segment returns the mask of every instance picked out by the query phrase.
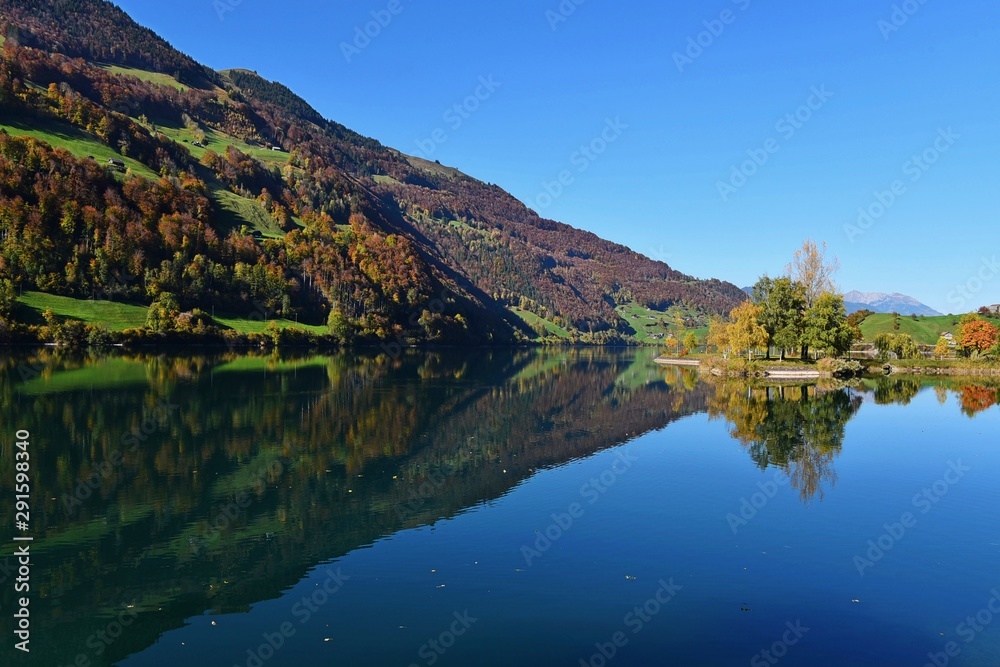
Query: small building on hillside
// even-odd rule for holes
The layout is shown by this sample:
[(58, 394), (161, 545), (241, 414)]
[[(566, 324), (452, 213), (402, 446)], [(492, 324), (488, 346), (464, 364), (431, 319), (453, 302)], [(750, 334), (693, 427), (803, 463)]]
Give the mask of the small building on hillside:
[(271, 147), (272, 152), (273, 151), (280, 152), (284, 152), (284, 149), (280, 146), (275, 145)]
[(1000, 304), (994, 304), (987, 307), (995, 314), (1000, 315)]
[(114, 158), (109, 158), (107, 162), (108, 166), (114, 169), (121, 171), (125, 171), (126, 165), (124, 161), (120, 159)]

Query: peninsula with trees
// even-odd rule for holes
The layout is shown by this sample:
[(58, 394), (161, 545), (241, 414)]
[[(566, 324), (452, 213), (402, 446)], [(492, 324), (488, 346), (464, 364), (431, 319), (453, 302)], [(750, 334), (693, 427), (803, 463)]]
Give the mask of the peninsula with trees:
[[(698, 356), (700, 341), (693, 333), (688, 333), (681, 344), (676, 336), (671, 338), (661, 363), (681, 365), (704, 365), (719, 373), (785, 376), (848, 375), (861, 373), (869, 367), (913, 372), (1000, 373), (1000, 315), (987, 307), (959, 316), (941, 316), (933, 321), (951, 319), (957, 333), (943, 332), (932, 345), (918, 341), (909, 333), (900, 331), (902, 318), (897, 312), (890, 315), (894, 331), (882, 331), (865, 336), (864, 322), (876, 315), (867, 309), (847, 315), (843, 294), (839, 293), (834, 278), (839, 266), (837, 259), (828, 257), (827, 245), (807, 239), (794, 255), (783, 276), (772, 278), (766, 274), (758, 279), (747, 299), (730, 311), (728, 317), (713, 317), (705, 341), (706, 354)], [(767, 362), (790, 362), (813, 366), (812, 370), (796, 370)], [(910, 319), (919, 324), (922, 318), (914, 313)]]

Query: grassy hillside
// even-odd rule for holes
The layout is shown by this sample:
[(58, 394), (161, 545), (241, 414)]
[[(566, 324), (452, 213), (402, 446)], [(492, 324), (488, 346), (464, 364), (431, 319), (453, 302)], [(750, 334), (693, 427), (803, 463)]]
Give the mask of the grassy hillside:
[[(63, 148), (79, 158), (93, 157), (96, 161), (103, 164), (112, 158), (122, 160), (134, 175), (157, 180), (160, 176), (144, 164), (128, 157), (124, 157), (89, 134), (67, 123), (52, 119), (31, 119), (30, 124), (22, 119), (0, 114), (0, 128), (15, 136), (29, 136), (46, 142), (54, 147)], [(244, 225), (252, 232), (256, 231), (266, 238), (280, 238), (285, 234), (257, 201), (241, 197), (215, 182), (209, 184), (210, 194), (220, 213), (220, 224), (225, 229), (238, 229)], [(266, 162), (287, 164), (288, 154), (262, 149), (255, 149), (242, 142), (217, 132), (209, 132), (211, 139), (210, 146), (220, 153), (225, 151), (226, 146), (232, 145)], [(190, 135), (193, 142), (193, 133), (184, 128), (171, 130), (157, 125), (158, 130), (176, 140), (181, 136)], [(199, 159), (206, 149), (185, 145)], [(147, 73), (151, 76), (167, 76)]]
[(171, 87), (183, 92), (189, 90), (188, 86), (178, 81), (172, 76), (166, 74), (116, 65), (101, 64), (101, 67), (107, 71), (118, 75), (131, 76), (143, 81), (157, 85)]
[[(694, 332), (702, 343), (707, 336), (708, 328), (704, 316), (689, 309), (681, 308), (672, 308), (666, 311), (660, 311), (649, 309), (634, 303), (618, 307), (617, 311), (629, 324), (635, 332), (634, 337), (637, 342), (644, 344), (655, 344), (662, 345), (663, 341), (671, 334), (681, 340), (690, 331)], [(689, 326), (681, 328), (676, 322), (678, 314), (682, 316)]]
[(875, 314), (868, 317), (861, 325), (861, 329), (866, 341), (871, 342), (879, 333), (902, 333), (911, 335), (918, 343), (932, 345), (936, 343), (942, 332), (957, 334), (958, 324), (960, 317), (948, 315), (931, 317), (927, 316), (918, 316), (916, 321), (910, 316), (899, 316), (899, 329), (895, 330), (893, 326), (893, 316), (889, 314)]
[[(50, 307), (54, 314), (61, 319), (76, 319), (88, 324), (102, 324), (110, 330), (120, 332), (128, 329), (142, 327), (146, 322), (148, 310), (146, 306), (126, 304), (107, 301), (84, 300), (36, 292), (26, 292), (17, 300), (22, 308), (21, 319), (25, 322), (35, 324), (44, 324), (43, 312)], [(265, 322), (258, 318), (251, 319), (229, 314), (219, 314), (212, 319), (218, 326), (234, 330), (240, 333), (262, 333), (271, 321), (283, 329), (297, 329), (318, 334), (328, 333), (327, 327), (318, 325), (299, 324), (290, 320), (280, 319)]]
[(29, 124), (23, 119), (0, 113), (0, 128), (12, 136), (27, 136), (44, 141), (55, 147), (62, 148), (80, 158), (91, 156), (100, 163), (107, 163), (109, 158), (121, 159), (134, 174), (152, 179), (159, 178), (158, 174), (142, 163), (130, 158), (124, 157), (91, 135), (72, 125), (55, 120), (32, 118)]
[(193, 145), (196, 140), (193, 128), (186, 127), (153, 118), (152, 122), (158, 132), (187, 148), (196, 159), (200, 160), (208, 149), (220, 154), (224, 154), (226, 149), (230, 145), (270, 166), (277, 166), (281, 167), (288, 164), (289, 158), (289, 153), (284, 151), (275, 151), (265, 147), (254, 146), (207, 126), (200, 126), (205, 136), (202, 146)]
[(545, 328), (549, 335), (561, 339), (568, 339), (571, 333), (556, 324), (533, 313), (515, 307), (510, 309), (515, 314), (531, 327), (537, 331), (539, 325)]
[(49, 307), (58, 317), (76, 319), (88, 324), (102, 324), (110, 330), (119, 332), (127, 329), (140, 327), (145, 324), (147, 316), (147, 307), (107, 301), (84, 300), (36, 292), (26, 292), (17, 300), (26, 311), (22, 321), (41, 325), (44, 321), (42, 314)]
[(263, 333), (269, 324), (273, 322), (281, 329), (296, 329), (317, 334), (327, 334), (329, 329), (325, 326), (304, 324), (284, 319), (270, 320), (266, 322), (260, 319), (251, 319), (230, 315), (219, 314), (212, 318), (216, 324), (223, 328), (229, 328), (241, 333)]
[(238, 230), (245, 225), (251, 233), (255, 231), (260, 233), (264, 238), (280, 238), (284, 236), (283, 232), (259, 202), (242, 197), (217, 185), (212, 185), (210, 189), (210, 195), (220, 215), (219, 226), (225, 230), (232, 229)]

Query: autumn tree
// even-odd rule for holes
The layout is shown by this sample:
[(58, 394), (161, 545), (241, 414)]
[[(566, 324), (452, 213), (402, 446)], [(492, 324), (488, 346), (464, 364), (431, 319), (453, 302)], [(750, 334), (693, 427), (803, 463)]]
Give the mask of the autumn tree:
[(162, 292), (158, 297), (149, 307), (147, 313), (146, 327), (156, 332), (167, 332), (173, 330), (180, 308), (176, 298), (172, 293), (166, 292)]
[(699, 344), (698, 338), (694, 332), (688, 332), (685, 337), (683, 341), (683, 346), (688, 352), (692, 352), (696, 350)]
[(794, 281), (802, 284), (805, 290), (806, 307), (811, 308), (824, 292), (836, 293), (837, 289), (833, 277), (840, 268), (840, 264), (837, 258), (827, 259), (827, 245), (824, 241), (821, 246), (808, 238), (801, 248), (795, 252), (792, 261), (786, 268), (787, 275)]
[(875, 313), (868, 309), (863, 309), (848, 315), (848, 324), (854, 327), (860, 328), (860, 326), (867, 318)]
[(938, 340), (934, 349), (934, 356), (939, 359), (943, 359), (949, 355), (950, 347), (948, 339), (942, 336)]
[(895, 334), (887, 333), (880, 333), (875, 336), (872, 342), (875, 348), (878, 358), (882, 361), (888, 360), (893, 353)]
[(996, 326), (975, 315), (963, 317), (960, 333), (960, 347), (964, 355), (969, 356), (973, 354), (986, 352), (997, 345), (1000, 332)]
[(720, 317), (715, 316), (710, 319), (708, 335), (706, 341), (707, 346), (715, 347), (717, 352), (727, 357), (730, 346), (729, 337), (729, 325)]
[(767, 331), (759, 322), (762, 308), (751, 301), (747, 301), (732, 310), (730, 317), (731, 321), (728, 331), (728, 339), (731, 346), (738, 353), (747, 352), (748, 359), (752, 359), (754, 350), (767, 347), (770, 341)]
[(17, 297), (15, 289), (13, 284), (10, 279), (0, 279), (0, 318), (5, 318), (11, 315), (16, 303)]

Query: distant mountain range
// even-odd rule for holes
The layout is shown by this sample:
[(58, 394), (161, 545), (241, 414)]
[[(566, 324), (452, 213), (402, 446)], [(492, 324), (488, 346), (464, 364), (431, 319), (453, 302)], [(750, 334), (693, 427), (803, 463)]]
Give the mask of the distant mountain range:
[(866, 292), (852, 291), (844, 294), (845, 304), (848, 314), (865, 309), (878, 313), (889, 313), (896, 312), (902, 315), (909, 315), (913, 314), (931, 316), (941, 315), (941, 313), (926, 305), (914, 298), (903, 294), (897, 293), (890, 294), (877, 292)]
[[(943, 314), (912, 297), (898, 293), (891, 294), (878, 292), (868, 292), (853, 291), (843, 294), (848, 314), (867, 309), (876, 313), (891, 313), (896, 312), (902, 315), (911, 315), (938, 316)], [(753, 287), (745, 287), (741, 289), (748, 295), (752, 295)]]

